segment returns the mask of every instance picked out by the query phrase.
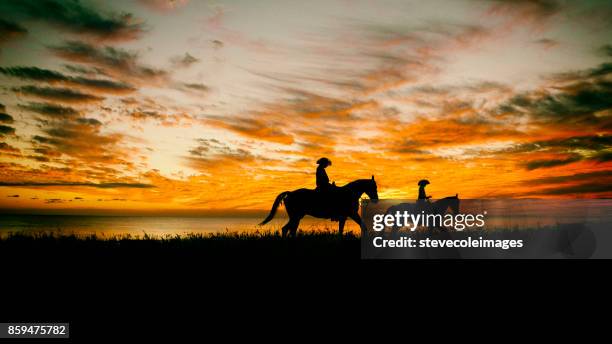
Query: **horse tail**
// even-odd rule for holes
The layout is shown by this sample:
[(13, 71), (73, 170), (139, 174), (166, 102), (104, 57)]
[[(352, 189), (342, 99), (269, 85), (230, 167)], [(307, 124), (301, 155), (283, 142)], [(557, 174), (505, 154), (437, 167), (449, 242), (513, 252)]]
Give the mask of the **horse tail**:
[(285, 192), (280, 193), (277, 197), (274, 202), (271, 210), (269, 214), (259, 225), (263, 225), (267, 223), (273, 219), (279, 206), (286, 196), (290, 193), (289, 191), (285, 191)]

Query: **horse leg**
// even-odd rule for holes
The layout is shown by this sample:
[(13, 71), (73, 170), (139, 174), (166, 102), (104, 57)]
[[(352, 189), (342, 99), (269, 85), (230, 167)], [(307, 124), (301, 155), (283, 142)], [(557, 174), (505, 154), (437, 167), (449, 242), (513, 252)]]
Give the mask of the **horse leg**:
[(339, 235), (342, 236), (343, 234), (343, 230), (345, 225), (346, 219), (346, 217), (340, 217), (339, 220)]
[(282, 228), (282, 237), (284, 238), (286, 237), (289, 230), (291, 226), (292, 220), (290, 219)]
[(287, 237), (288, 232), (294, 238), (300, 221), (303, 215), (300, 216), (299, 212), (294, 205), (294, 203), (286, 199), (284, 203), (285, 203), (285, 208), (289, 218), (289, 220), (282, 228), (282, 238)]
[(290, 220), (289, 224), (288, 222), (291, 237), (295, 238), (296, 236), (300, 221), (303, 216), (304, 215), (300, 216), (297, 216)]
[(350, 215), (350, 218), (358, 224), (363, 232), (367, 232), (367, 229), (359, 214), (355, 213), (356, 214)]

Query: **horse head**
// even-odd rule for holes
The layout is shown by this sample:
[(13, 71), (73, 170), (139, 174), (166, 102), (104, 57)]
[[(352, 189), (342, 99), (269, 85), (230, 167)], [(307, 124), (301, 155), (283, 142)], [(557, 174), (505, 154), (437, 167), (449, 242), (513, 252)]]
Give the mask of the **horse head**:
[(362, 179), (356, 180), (343, 186), (343, 188), (347, 188), (353, 192), (359, 198), (364, 192), (368, 196), (373, 203), (375, 203), (378, 201), (378, 197), (376, 181), (374, 180), (374, 176), (370, 179)]
[(459, 212), (459, 201), (458, 194), (457, 194), (453, 197), (449, 197), (449, 198), (451, 201), (449, 205), (449, 206), (452, 210), (454, 214), (458, 214)]
[(378, 200), (377, 185), (373, 174), (372, 177), (366, 188), (364, 192), (365, 192), (372, 201), (375, 204)]

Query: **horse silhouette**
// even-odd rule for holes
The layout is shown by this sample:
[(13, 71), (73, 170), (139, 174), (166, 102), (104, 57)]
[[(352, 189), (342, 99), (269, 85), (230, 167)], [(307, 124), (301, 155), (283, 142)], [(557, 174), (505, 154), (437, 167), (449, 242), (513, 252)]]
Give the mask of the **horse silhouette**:
[[(386, 214), (394, 214), (399, 211), (400, 212), (406, 212), (414, 214), (423, 210), (426, 215), (445, 215), (450, 207), (454, 214), (458, 214), (459, 212), (460, 201), (457, 193), (455, 196), (451, 196), (443, 198), (437, 201), (430, 203), (424, 203), (426, 209), (421, 209), (417, 204), (413, 203), (402, 203), (392, 206), (387, 209)], [(398, 226), (394, 226), (392, 230), (398, 230)], [(440, 225), (440, 226), (434, 228), (442, 229), (444, 228)]]
[(284, 238), (289, 231), (294, 238), (301, 220), (306, 214), (318, 218), (337, 218), (339, 222), (339, 233), (342, 235), (346, 219), (349, 218), (356, 222), (364, 231), (366, 229), (365, 225), (358, 213), (360, 197), (365, 193), (375, 202), (378, 200), (377, 186), (373, 175), (371, 179), (359, 179), (340, 187), (335, 187), (328, 190), (313, 190), (304, 188), (280, 193), (276, 198), (269, 214), (259, 225), (264, 225), (273, 219), (280, 204), (283, 202), (290, 220), (282, 228), (282, 234)]

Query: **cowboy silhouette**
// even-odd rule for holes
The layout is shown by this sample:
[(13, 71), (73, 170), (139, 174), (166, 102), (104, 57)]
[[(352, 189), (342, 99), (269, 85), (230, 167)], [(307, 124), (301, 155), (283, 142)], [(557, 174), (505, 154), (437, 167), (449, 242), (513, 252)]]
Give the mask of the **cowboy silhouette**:
[(328, 191), (334, 184), (330, 184), (329, 178), (325, 170), (327, 167), (332, 165), (332, 161), (327, 158), (323, 157), (317, 161), (318, 166), (316, 170), (316, 189), (322, 191)]
[[(332, 165), (332, 161), (325, 157), (322, 157), (317, 162), (318, 166), (316, 170), (316, 187), (315, 191), (328, 193), (326, 197), (328, 201), (333, 202), (333, 198), (335, 195), (331, 194), (336, 188), (335, 182), (330, 184), (329, 178), (325, 170), (328, 167)], [(337, 221), (340, 219), (336, 216), (331, 216), (331, 221)]]
[(423, 179), (418, 182), (419, 190), (418, 196), (418, 200), (428, 200), (432, 197), (426, 195), (425, 188), (431, 182), (427, 181), (429, 180)]
[(430, 183), (427, 179), (423, 179), (418, 182), (419, 189), (417, 203), (417, 209), (420, 210), (427, 210), (430, 203), (429, 199), (432, 197), (426, 194), (425, 187)]

